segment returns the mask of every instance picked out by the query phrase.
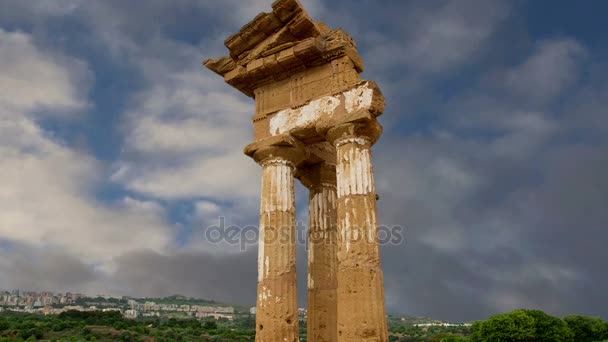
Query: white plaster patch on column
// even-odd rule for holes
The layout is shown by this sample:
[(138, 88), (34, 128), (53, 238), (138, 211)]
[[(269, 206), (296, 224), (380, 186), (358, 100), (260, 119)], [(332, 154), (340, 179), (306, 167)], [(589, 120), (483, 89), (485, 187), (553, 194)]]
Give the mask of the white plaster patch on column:
[(308, 254), (308, 259), (309, 265), (312, 265), (314, 262), (314, 238), (308, 240), (310, 241), (310, 242)]
[(309, 271), (308, 276), (308, 289), (313, 289), (314, 287), (314, 278), (313, 280), (312, 275)]
[(367, 238), (369, 243), (375, 242), (375, 237), (376, 231), (377, 229), (375, 220), (372, 218), (373, 212), (370, 207), (368, 200), (364, 201), (365, 223), (365, 228), (367, 231)]
[(261, 189), (260, 194), (260, 215), (264, 214), (266, 202), (265, 193), (267, 177), (266, 172), (267, 174), (267, 168), (263, 166), (262, 171)]
[(267, 299), (272, 298), (272, 294), (270, 290), (265, 287), (267, 286), (263, 286), (262, 292), (259, 296), (262, 302), (266, 302)]
[(346, 170), (346, 160), (342, 160), (342, 159), (347, 157), (344, 155), (344, 149), (342, 149), (338, 148), (338, 163), (336, 168), (337, 184), (337, 191), (338, 197), (340, 197), (344, 196), (344, 185), (346, 182), (342, 179), (346, 177), (345, 168)]
[(322, 193), (317, 191), (313, 196), (311, 200), (310, 206), (310, 210), (309, 214), (311, 219), (311, 227), (315, 232), (320, 230), (320, 222), (322, 219), (322, 211), (321, 207), (322, 197), (321, 199)]
[(348, 253), (350, 249), (351, 236), (350, 232), (351, 232), (350, 220), (350, 216), (348, 212), (346, 213), (345, 213), (343, 222), (344, 226), (343, 231), (344, 231), (343, 236), (346, 247), (346, 253)]
[(332, 116), (335, 109), (339, 106), (341, 102), (338, 96), (328, 96), (315, 100), (314, 100), (303, 106), (298, 108), (281, 110), (270, 119), (270, 134), (274, 136), (287, 132), (295, 128), (304, 128), (313, 125), (323, 117)]
[(359, 163), (358, 156), (355, 155), (355, 149), (353, 148), (349, 150), (349, 157), (348, 155), (349, 162), (348, 167), (350, 172), (349, 173), (348, 181), (349, 181), (346, 185), (346, 189), (347, 195), (357, 193), (356, 189), (357, 181), (357, 167)]
[(368, 147), (362, 147), (357, 144), (350, 144), (346, 146), (341, 144), (338, 148), (339, 149), (337, 173), (337, 180), (338, 196), (341, 197), (351, 195), (368, 194), (374, 192), (373, 179), (373, 174), (371, 164), (371, 155)]
[(339, 147), (346, 144), (350, 144), (355, 143), (361, 145), (367, 145), (369, 142), (369, 140), (365, 138), (361, 137), (345, 137), (347, 138), (342, 138), (338, 139), (335, 143), (336, 147)]
[[(360, 230), (364, 228), (360, 226), (360, 222), (356, 222), (356, 226), (349, 226), (347, 233), (347, 237), (350, 235), (350, 242), (357, 242), (360, 238)], [(357, 217), (354, 213), (354, 209), (353, 211), (353, 216), (356, 220)], [(351, 213), (347, 213), (347, 215), (349, 214)], [(349, 235), (348, 233), (349, 231), (350, 233)]]
[(258, 281), (260, 282), (263, 280), (264, 276), (264, 260), (265, 256), (264, 253), (265, 241), (264, 243), (265, 237), (265, 228), (263, 224), (260, 224), (259, 231), (258, 252)]
[(264, 169), (264, 177), (269, 179), (265, 180), (267, 187), (266, 192), (266, 196), (262, 196), (261, 214), (278, 211), (288, 211), (294, 208), (294, 196), (293, 171), (292, 166), (286, 163), (277, 162), (269, 162)]
[(265, 275), (266, 279), (268, 277), (270, 272), (269, 261), (269, 256), (266, 256), (265, 259)]
[(373, 89), (369, 88), (369, 84), (370, 83), (366, 82), (358, 87), (344, 92), (343, 94), (345, 99), (345, 107), (348, 113), (361, 109), (370, 108), (372, 104), (373, 96)]
[(319, 208), (319, 198), (320, 194), (316, 192), (312, 199), (311, 206), (311, 211), (310, 213), (312, 221), (312, 226), (313, 230), (317, 230), (319, 224), (318, 220), (319, 216), (318, 212)]
[(320, 230), (323, 232), (323, 238), (325, 238), (325, 234), (329, 227), (328, 226), (329, 213), (328, 206), (330, 199), (330, 189), (326, 188), (323, 188), (321, 192), (321, 202), (322, 200), (319, 221)]
[(277, 210), (286, 211), (293, 209), (293, 181), (292, 168), (287, 165), (280, 165), (278, 168), (279, 173), (282, 180), (282, 186), (278, 189), (281, 194), (279, 197), (282, 200), (277, 203)]
[(370, 193), (374, 191), (374, 184), (372, 168), (371, 154), (369, 148), (364, 148), (362, 149), (358, 148), (357, 150), (361, 153), (360, 162), (359, 168), (360, 166), (361, 184), (362, 188), (361, 189), (362, 193)]
[(274, 170), (273, 166), (269, 164), (265, 164), (263, 168), (263, 175), (262, 190), (261, 203), (260, 214), (263, 215), (263, 214), (273, 210), (271, 206), (273, 196), (274, 182)]
[(331, 209), (336, 210), (337, 208), (337, 193), (336, 189), (338, 188), (333, 188), (335, 189), (330, 190), (330, 199)]
[(277, 193), (277, 197), (276, 208), (278, 210), (285, 210), (288, 202), (287, 198), (289, 195), (289, 191), (287, 183), (287, 176), (285, 173), (286, 170), (281, 166), (277, 166), (277, 178), (279, 181), (279, 186), (275, 189)]

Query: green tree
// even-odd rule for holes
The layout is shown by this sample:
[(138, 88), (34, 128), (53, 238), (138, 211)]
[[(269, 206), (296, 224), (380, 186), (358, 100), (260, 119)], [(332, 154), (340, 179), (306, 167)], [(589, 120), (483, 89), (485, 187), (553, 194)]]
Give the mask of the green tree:
[(569, 316), (562, 319), (551, 316), (539, 310), (516, 310), (509, 313), (494, 316), (485, 321), (476, 322), (472, 328), (472, 341), (476, 342), (495, 341), (522, 341), (555, 342), (591, 342), (603, 340), (608, 338), (608, 329), (606, 323), (602, 319), (582, 316)]
[(447, 335), (449, 336), (442, 337), (440, 340), (440, 342), (466, 342), (471, 340), (467, 337), (458, 335)]
[(534, 318), (535, 322), (535, 341), (542, 342), (566, 342), (573, 341), (574, 336), (571, 330), (564, 320), (549, 315), (539, 310), (521, 310), (529, 316)]
[(472, 341), (477, 342), (505, 342), (509, 341), (514, 342), (522, 342), (535, 341), (535, 322), (534, 318), (528, 315), (522, 310), (517, 310), (510, 313), (492, 316), (486, 321), (475, 322), (472, 327)]
[(10, 323), (3, 320), (0, 320), (0, 331), (8, 330), (10, 327)]
[(564, 317), (564, 320), (570, 328), (574, 335), (574, 340), (578, 342), (587, 342), (600, 341), (608, 338), (608, 329), (605, 322), (599, 318), (590, 317), (575, 315)]
[(203, 325), (203, 328), (206, 330), (214, 330), (218, 328), (217, 322), (213, 321), (205, 321)]

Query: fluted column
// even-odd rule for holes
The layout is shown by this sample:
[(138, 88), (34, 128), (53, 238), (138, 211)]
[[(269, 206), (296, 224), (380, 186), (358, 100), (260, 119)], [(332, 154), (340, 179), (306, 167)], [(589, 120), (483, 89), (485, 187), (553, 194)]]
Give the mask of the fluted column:
[(254, 158), (263, 166), (259, 236), (257, 310), (256, 315), (256, 341), (266, 342), (283, 341), (299, 341), (299, 328), (297, 294), (296, 253), (296, 214), (294, 188), (295, 159), (299, 156), (293, 148), (283, 147), (269, 147), (255, 153)]
[(320, 163), (300, 171), (300, 180), (309, 190), (309, 230), (308, 253), (308, 295), (307, 336), (310, 342), (337, 342), (337, 249), (336, 182), (335, 165)]
[(338, 341), (388, 341), (388, 332), (386, 316), (384, 288), (378, 239), (376, 195), (371, 158), (371, 146), (381, 134), (382, 128), (375, 120), (364, 123), (346, 124), (331, 129), (328, 133), (328, 140), (336, 146), (337, 160), (337, 189), (338, 245), (337, 293), (338, 305)]

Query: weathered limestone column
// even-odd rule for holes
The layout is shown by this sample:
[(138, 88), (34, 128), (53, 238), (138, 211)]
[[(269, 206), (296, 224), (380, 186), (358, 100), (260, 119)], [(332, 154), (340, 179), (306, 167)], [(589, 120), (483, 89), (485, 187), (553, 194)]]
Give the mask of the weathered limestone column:
[[(224, 41), (229, 53), (222, 57), (205, 60), (204, 65), (222, 77), (226, 83), (255, 100), (256, 110), (252, 119), (254, 142), (245, 148), (245, 153), (264, 166), (261, 207), (258, 296), (256, 341), (296, 341), (298, 337), (298, 320), (295, 261), (296, 257), (295, 234), (294, 174), (305, 182), (306, 172), (301, 176), (302, 167), (312, 168), (321, 162), (336, 165), (337, 180), (335, 188), (322, 181), (323, 165), (320, 171), (309, 170), (309, 178), (318, 180), (308, 182), (310, 193), (311, 228), (309, 298), (309, 337), (315, 341), (388, 341), (383, 282), (378, 241), (376, 198), (371, 162), (370, 148), (382, 131), (375, 118), (384, 112), (385, 101), (377, 83), (362, 79), (364, 64), (354, 39), (342, 29), (334, 29), (311, 18), (298, 0), (275, 0), (272, 5), (272, 12), (260, 14)], [(334, 238), (332, 224), (337, 227)]]
[(337, 342), (337, 227), (336, 206), (337, 202), (336, 185), (336, 169), (334, 165), (323, 162), (299, 171), (300, 179), (309, 190), (309, 231), (308, 254), (308, 303), (307, 332), (308, 340), (312, 342)]
[(388, 332), (386, 316), (383, 277), (378, 239), (376, 195), (371, 159), (371, 146), (381, 134), (382, 128), (374, 119), (363, 123), (350, 123), (337, 126), (328, 131), (328, 140), (336, 146), (337, 160), (337, 188), (338, 202), (337, 206), (338, 228), (338, 268), (337, 272), (338, 288), (337, 294), (338, 302), (338, 341), (388, 341)]
[(257, 310), (256, 315), (256, 341), (264, 342), (285, 341), (291, 342), (299, 340), (299, 328), (297, 294), (296, 253), (296, 214), (294, 190), (294, 176), (295, 166), (302, 155), (296, 148), (281, 146), (273, 146), (257, 150), (253, 156), (263, 168), (259, 236)]

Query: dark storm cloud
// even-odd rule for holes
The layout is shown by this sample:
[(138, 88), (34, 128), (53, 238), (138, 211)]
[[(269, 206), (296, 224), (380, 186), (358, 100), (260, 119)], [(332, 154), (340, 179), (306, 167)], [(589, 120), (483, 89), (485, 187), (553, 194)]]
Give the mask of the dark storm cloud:
[(489, 314), (520, 307), (535, 307), (561, 316), (574, 312), (606, 316), (604, 309), (608, 303), (600, 293), (608, 284), (605, 268), (608, 219), (606, 212), (608, 188), (605, 178), (608, 147), (603, 143), (594, 144), (545, 142), (534, 154), (524, 150), (520, 156), (488, 154), (492, 144), (471, 142), (468, 138), (446, 138), (431, 136), (392, 141), (394, 148), (376, 149), (376, 170), (379, 182), (381, 219), (386, 224), (403, 224), (407, 229), (406, 246), (385, 248), (383, 256), (387, 281), (388, 307), (450, 319), (479, 318)]
[(168, 256), (146, 251), (130, 253), (116, 258), (117, 269), (113, 277), (125, 287), (140, 296), (164, 296), (179, 294), (235, 303), (250, 304), (255, 301), (257, 270), (257, 250), (251, 249), (246, 252), (238, 254), (220, 256), (202, 252), (192, 253), (180, 253), (172, 256)]
[(0, 248), (0, 288), (7, 289), (16, 288), (20, 289), (37, 290), (75, 291), (87, 288), (100, 277), (90, 266), (83, 263), (75, 257), (56, 250), (50, 250), (28, 247), (21, 244), (11, 244), (9, 248)]
[[(134, 252), (115, 258), (117, 268), (113, 276), (123, 290), (127, 288), (129, 293), (134, 293), (140, 296), (164, 296), (179, 294), (245, 305), (255, 306), (257, 275), (257, 246), (251, 246), (241, 253), (219, 255), (206, 252), (184, 252), (169, 256), (149, 251)], [(304, 273), (298, 278), (299, 299), (301, 306), (305, 306), (306, 300), (306, 277)], [(298, 247), (298, 268), (301, 272), (306, 270), (306, 253), (303, 246)]]

